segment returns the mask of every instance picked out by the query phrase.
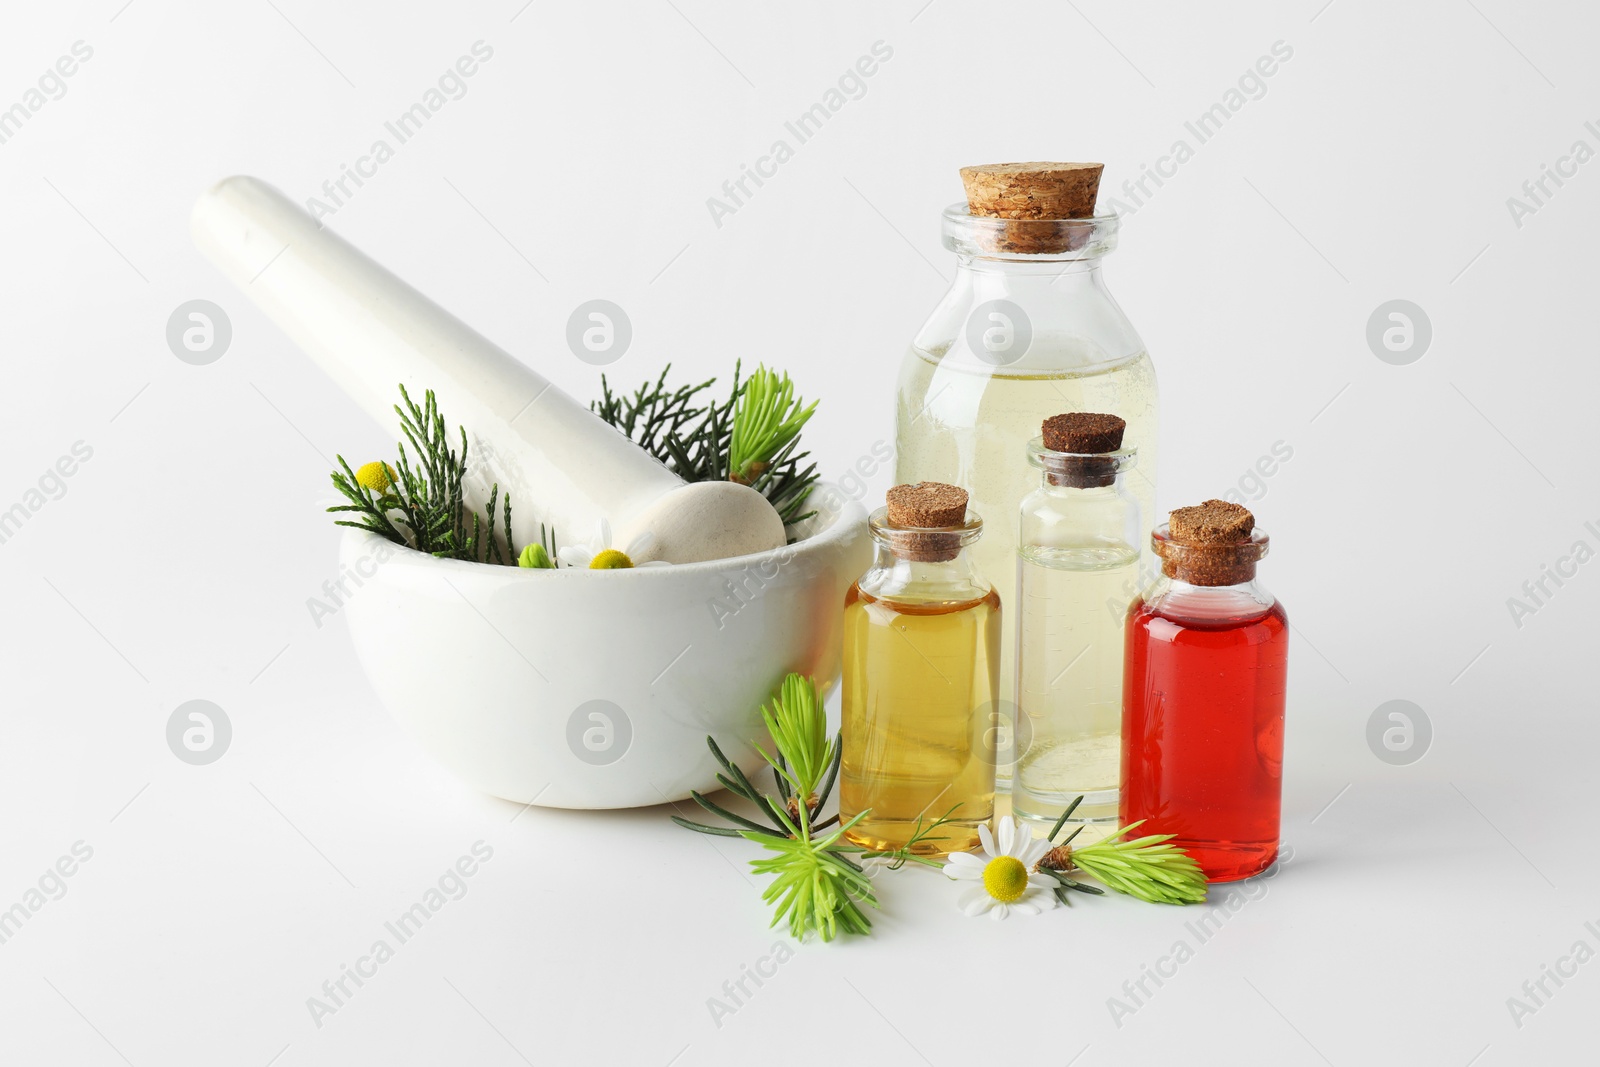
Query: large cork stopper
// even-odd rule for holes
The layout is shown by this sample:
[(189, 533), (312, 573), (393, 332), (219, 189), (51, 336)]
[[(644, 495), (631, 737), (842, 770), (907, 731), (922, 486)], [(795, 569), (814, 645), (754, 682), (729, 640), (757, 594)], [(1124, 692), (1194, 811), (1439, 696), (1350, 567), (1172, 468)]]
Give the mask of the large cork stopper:
[(1114, 484), (1117, 470), (1117, 463), (1111, 458), (1095, 458), (1099, 455), (1120, 450), (1126, 427), (1126, 421), (1114, 415), (1089, 412), (1073, 412), (1056, 415), (1044, 420), (1041, 429), (1041, 440), (1046, 449), (1063, 455), (1045, 457), (1041, 464), (1051, 485), (1078, 488), (1106, 487)]
[(1255, 537), (1255, 517), (1242, 505), (1212, 498), (1199, 505), (1177, 509), (1170, 513), (1166, 541), (1157, 541), (1157, 551), (1163, 558), (1163, 572), (1168, 576), (1200, 586), (1217, 586), (1238, 584), (1254, 579), (1256, 563), (1264, 553), (1266, 539)]
[(959, 555), (969, 496), (966, 490), (948, 484), (924, 481), (919, 483), (896, 485), (886, 495), (888, 524), (895, 528), (891, 540), (891, 549), (902, 558), (925, 562), (945, 562)]
[(1103, 164), (1076, 162), (1029, 162), (979, 165), (961, 168), (960, 172), (967, 195), (969, 211), (975, 215), (1012, 219), (1071, 219), (1093, 217)]
[(984, 238), (991, 251), (1032, 254), (1065, 252), (1082, 246), (1087, 236), (1081, 225), (1070, 225), (1065, 220), (1090, 219), (1094, 214), (1103, 164), (1079, 162), (1028, 162), (979, 165), (961, 168), (960, 172), (967, 196), (969, 213), (973, 216), (1017, 221), (1017, 225), (1009, 226)]

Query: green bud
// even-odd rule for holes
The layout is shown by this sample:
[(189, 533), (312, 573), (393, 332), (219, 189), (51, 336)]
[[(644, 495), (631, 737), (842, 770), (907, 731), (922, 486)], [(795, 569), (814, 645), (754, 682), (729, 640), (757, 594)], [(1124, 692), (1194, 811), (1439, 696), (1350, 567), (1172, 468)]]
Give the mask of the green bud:
[(536, 542), (530, 544), (524, 548), (518, 560), (518, 567), (540, 569), (555, 569), (556, 565), (542, 544)]

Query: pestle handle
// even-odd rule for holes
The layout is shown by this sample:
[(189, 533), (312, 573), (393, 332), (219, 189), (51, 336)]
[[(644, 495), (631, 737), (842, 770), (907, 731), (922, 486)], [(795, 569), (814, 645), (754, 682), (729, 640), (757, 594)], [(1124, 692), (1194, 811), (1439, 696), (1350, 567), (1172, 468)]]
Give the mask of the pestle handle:
[(589, 538), (602, 517), (623, 528), (684, 482), (659, 462), (555, 386), (316, 221), (272, 186), (250, 176), (225, 178), (201, 197), (193, 210), (192, 229), (196, 245), (369, 415), (398, 435), (396, 383), (402, 383), (419, 405), (426, 389), (434, 389), (452, 435), (465, 425), (469, 441), (468, 502), (481, 512), (492, 482), (513, 496), (514, 550), (538, 538), (539, 523), (553, 524), (565, 543)]

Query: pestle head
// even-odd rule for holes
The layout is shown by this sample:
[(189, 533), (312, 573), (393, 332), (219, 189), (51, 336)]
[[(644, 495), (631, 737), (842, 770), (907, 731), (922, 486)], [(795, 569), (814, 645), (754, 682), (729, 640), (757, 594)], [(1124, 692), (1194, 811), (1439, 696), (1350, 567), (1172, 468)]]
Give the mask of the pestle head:
[(620, 529), (617, 543), (625, 544), (644, 532), (651, 536), (651, 545), (635, 563), (663, 560), (679, 564), (729, 558), (782, 547), (787, 543), (785, 528), (777, 511), (759, 491), (731, 481), (710, 481), (687, 484), (658, 498)]

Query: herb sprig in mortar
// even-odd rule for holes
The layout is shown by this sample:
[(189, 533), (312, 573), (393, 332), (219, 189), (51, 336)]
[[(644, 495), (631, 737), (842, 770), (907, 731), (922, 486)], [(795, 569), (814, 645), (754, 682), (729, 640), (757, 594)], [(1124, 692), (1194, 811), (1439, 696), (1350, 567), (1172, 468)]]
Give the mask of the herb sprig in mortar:
[[(328, 512), (354, 514), (359, 519), (337, 519), (335, 524), (369, 531), (399, 544), (439, 557), (497, 564), (513, 563), (510, 493), (501, 498), (497, 484), (492, 486), (484, 515), (469, 511), (464, 503), (462, 486), (467, 467), (468, 446), (465, 428), (459, 426), (460, 452), (451, 448), (449, 435), (433, 391), (428, 390), (420, 408), (400, 385), (403, 404), (394, 406), (404, 434), (414, 451), (415, 462), (402, 441), (396, 465), (373, 461), (354, 472), (341, 454), (337, 457), (341, 470), (331, 473), (333, 484), (350, 503), (328, 507)], [(504, 542), (496, 538), (496, 503), (502, 504)]]
[(798, 398), (789, 377), (761, 367), (747, 379), (741, 379), (741, 365), (737, 362), (728, 399), (719, 403), (705, 394), (716, 381), (715, 377), (693, 385), (667, 386), (668, 364), (655, 381), (642, 384), (632, 393), (614, 393), (602, 374), (602, 398), (590, 405), (594, 412), (689, 482), (732, 479), (762, 492), (789, 526), (816, 513), (802, 510), (817, 479), (816, 463), (800, 466), (810, 453), (799, 451), (800, 431), (818, 406)]

